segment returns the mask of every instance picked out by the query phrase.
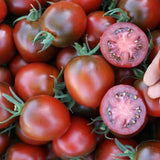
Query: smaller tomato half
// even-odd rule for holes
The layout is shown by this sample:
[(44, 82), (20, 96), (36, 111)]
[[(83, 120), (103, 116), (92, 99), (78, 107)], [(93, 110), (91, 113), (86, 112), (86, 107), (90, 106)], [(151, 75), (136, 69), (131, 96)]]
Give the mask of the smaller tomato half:
[(100, 49), (103, 55), (106, 59), (109, 62), (113, 65), (118, 67), (129, 68), (139, 65), (143, 60), (147, 54), (149, 45), (147, 37), (143, 30), (142, 30), (136, 25), (132, 23), (126, 22), (118, 22), (120, 23), (115, 23), (106, 28), (106, 29), (102, 35), (100, 41)]

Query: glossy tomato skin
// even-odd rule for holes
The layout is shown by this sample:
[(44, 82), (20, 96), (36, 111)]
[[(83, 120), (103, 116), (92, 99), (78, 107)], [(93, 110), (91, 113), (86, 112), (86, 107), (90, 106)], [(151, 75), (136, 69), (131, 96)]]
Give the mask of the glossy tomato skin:
[(71, 121), (69, 112), (64, 104), (55, 98), (51, 96), (45, 95), (40, 95), (29, 98), (24, 105), (23, 108), (20, 118), (20, 126), (23, 131), (26, 135), (32, 139), (40, 141), (50, 141), (60, 137), (61, 136), (66, 132), (70, 125)]
[(79, 5), (84, 9), (87, 14), (94, 11), (98, 10), (102, 2), (102, 0), (80, 0), (82, 1), (76, 0), (65, 0), (65, 1), (77, 3)]
[(137, 90), (139, 90), (139, 91), (143, 97), (146, 103), (147, 108), (147, 112), (149, 116), (158, 117), (160, 117), (160, 106), (158, 97), (157, 99), (152, 99), (148, 96), (147, 92), (148, 90), (148, 86), (145, 85), (142, 79), (138, 79), (140, 80), (136, 80), (134, 84), (134, 85)]
[(86, 155), (92, 152), (94, 149), (96, 145), (96, 137), (95, 133), (92, 132), (93, 127), (90, 125), (88, 125), (89, 121), (81, 117), (77, 117), (73, 116), (71, 122), (71, 126), (63, 136), (53, 141), (53, 151), (61, 158), (77, 157)]
[(59, 72), (57, 68), (51, 65), (44, 63), (36, 62), (34, 63), (30, 63), (20, 69), (17, 73), (15, 77), (15, 88), (19, 96), (25, 101), (30, 97), (37, 95), (43, 94), (50, 95), (52, 96), (54, 93), (53, 89), (54, 85), (54, 78), (51, 76), (55, 76), (55, 78), (57, 78), (59, 74)]
[(4, 154), (4, 152), (7, 148), (9, 145), (11, 138), (9, 134), (8, 132), (8, 134), (6, 133), (4, 134), (0, 134), (0, 157), (3, 152)]
[(54, 46), (59, 47), (67, 47), (74, 43), (73, 42), (77, 41), (81, 38), (85, 31), (87, 23), (87, 19), (86, 15), (84, 11), (80, 6), (75, 3), (71, 2), (59, 1), (61, 2), (57, 2), (51, 5), (46, 9), (42, 15), (42, 20), (41, 27), (42, 25), (42, 30), (46, 31), (52, 34), (55, 38), (52, 43)]
[(137, 160), (156, 160), (160, 159), (160, 141), (152, 140), (148, 141), (145, 141), (141, 143), (136, 147), (136, 151), (135, 158)]
[(160, 1), (158, 0), (133, 0), (121, 0), (118, 4), (118, 8), (120, 8), (124, 9), (128, 13), (131, 18), (131, 22), (134, 23), (144, 30), (147, 31), (147, 29), (153, 30), (153, 29), (157, 27), (160, 22), (160, 19), (154, 17), (159, 17), (160, 15), (159, 9), (160, 7)]
[[(37, 9), (38, 9), (38, 5), (36, 1), (34, 0), (26, 0), (28, 1), (24, 0), (6, 0), (6, 1), (8, 8), (9, 11), (14, 14), (17, 15), (21, 16), (26, 15), (28, 14), (30, 9), (32, 8), (31, 5), (31, 4)], [(38, 1), (41, 5), (43, 8), (46, 2), (45, 0), (38, 0)]]
[(45, 50), (41, 52), (37, 52), (42, 49), (42, 44), (39, 42), (38, 42), (33, 45), (33, 40), (36, 35), (40, 30), (40, 21), (38, 21), (30, 22), (26, 20), (21, 20), (15, 25), (13, 31), (13, 35), (16, 47), (20, 54), (23, 58), (25, 60), (28, 62), (46, 62), (52, 60), (55, 55), (57, 51), (57, 48), (53, 46), (51, 46)]
[(13, 144), (8, 148), (6, 158), (7, 156), (7, 160), (20, 160), (24, 159), (29, 160), (29, 159), (34, 160), (46, 160), (46, 154), (44, 150), (40, 147), (38, 146), (34, 146), (20, 142), (16, 142), (18, 143)]
[[(115, 142), (113, 138), (113, 140), (109, 140), (105, 139), (98, 147), (95, 154), (95, 159), (98, 160), (114, 160), (116, 158), (122, 160), (126, 160), (130, 158), (128, 157), (115, 157), (114, 154), (118, 154), (123, 153), (118, 147)], [(134, 149), (137, 145), (137, 144), (134, 140), (130, 139), (126, 139), (118, 138), (118, 142), (119, 141), (124, 145), (129, 145), (133, 147)]]
[(79, 104), (83, 105), (87, 107), (90, 107), (94, 109), (98, 107), (102, 98), (108, 89), (113, 86), (114, 82), (114, 72), (112, 68), (102, 56), (97, 55), (94, 55), (90, 56), (78, 56), (71, 59), (65, 68), (64, 73), (64, 78), (66, 85), (66, 87), (69, 92), (75, 101)]
[(0, 82), (5, 82), (11, 85), (12, 85), (12, 76), (10, 70), (6, 67), (0, 66)]
[(2, 24), (4, 23), (0, 24), (0, 39), (3, 39), (3, 41), (0, 41), (0, 65), (2, 65), (9, 62), (14, 56), (16, 53), (15, 45), (13, 39), (13, 32), (11, 27), (6, 24)]
[(87, 36), (88, 43), (90, 47), (91, 48), (97, 47), (96, 46), (99, 42), (101, 36), (107, 27), (116, 22), (116, 21), (113, 17), (109, 16), (103, 16), (105, 12), (101, 11), (93, 11), (95, 12), (91, 12), (87, 17), (87, 26), (85, 35)]
[(1, 10), (0, 17), (0, 23), (4, 20), (7, 14), (7, 7), (5, 1), (6, 0), (1, 0), (0, 3), (0, 12)]

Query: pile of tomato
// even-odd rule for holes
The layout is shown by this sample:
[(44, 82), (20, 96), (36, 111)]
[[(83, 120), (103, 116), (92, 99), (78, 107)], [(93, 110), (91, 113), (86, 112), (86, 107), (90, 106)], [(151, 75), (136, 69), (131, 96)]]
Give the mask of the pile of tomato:
[[(143, 76), (146, 70), (160, 49), (160, 0), (0, 0), (0, 160), (110, 160), (122, 159), (141, 160), (160, 160), (160, 103), (158, 98), (152, 99), (147, 94), (148, 87), (143, 83)], [(156, 69), (160, 72), (160, 59)]]

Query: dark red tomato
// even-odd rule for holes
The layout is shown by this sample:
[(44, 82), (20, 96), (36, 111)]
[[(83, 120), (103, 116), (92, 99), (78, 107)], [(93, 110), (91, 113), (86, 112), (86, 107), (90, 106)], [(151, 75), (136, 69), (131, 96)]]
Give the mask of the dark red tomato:
[(16, 133), (19, 139), (23, 142), (27, 144), (34, 145), (39, 145), (37, 146), (48, 143), (48, 141), (41, 141), (35, 140), (26, 135), (23, 131), (19, 125), (18, 121), (16, 124)]
[(115, 76), (116, 74), (115, 78), (116, 84), (124, 84), (133, 85), (135, 80), (134, 77), (134, 75), (133, 70), (126, 68), (115, 68)]
[(13, 35), (12, 28), (9, 26), (5, 24), (0, 24), (0, 40), (1, 38), (0, 45), (0, 64), (4, 64), (9, 62), (14, 56), (16, 52), (16, 51), (13, 39)]
[(61, 158), (67, 158), (78, 157), (86, 155), (90, 153), (95, 149), (96, 145), (96, 137), (95, 133), (92, 132), (93, 127), (90, 124), (89, 126), (89, 121), (81, 117), (72, 117), (71, 124), (70, 128), (67, 131), (64, 135), (57, 139), (53, 141), (53, 151)]
[(149, 53), (148, 62), (151, 63), (152, 62), (154, 58), (157, 54), (160, 49), (160, 29), (158, 29), (151, 32), (152, 39), (154, 46), (150, 54)]
[[(114, 140), (107, 140), (107, 139), (103, 141), (98, 147), (95, 154), (95, 159), (98, 160), (113, 160), (117, 158), (117, 159), (122, 160), (127, 160), (130, 158), (128, 157), (115, 157), (114, 154), (119, 154), (123, 153), (118, 147), (115, 142)], [(134, 149), (137, 145), (137, 144), (134, 140), (130, 139), (124, 139), (118, 138), (118, 142), (119, 140), (122, 144), (127, 145), (129, 145), (133, 147)]]
[[(32, 8), (31, 5), (32, 4), (37, 10), (38, 8), (38, 4), (36, 0), (26, 0), (28, 1), (24, 0), (6, 0), (7, 6), (8, 6), (8, 10), (12, 13), (16, 15), (26, 15), (28, 14), (30, 9)], [(41, 5), (43, 8), (46, 2), (46, 0), (38, 0), (38, 1)]]
[(34, 146), (20, 142), (16, 142), (18, 143), (13, 144), (8, 148), (6, 156), (7, 160), (46, 160), (46, 154), (44, 150), (40, 147), (38, 146)]
[(77, 55), (77, 53), (74, 47), (67, 47), (62, 49), (58, 52), (56, 59), (56, 65), (59, 70), (61, 70), (63, 67), (63, 70), (69, 61), (71, 59)]
[(28, 62), (45, 62), (51, 60), (55, 55), (57, 51), (57, 48), (53, 46), (51, 46), (45, 50), (41, 52), (37, 52), (40, 50), (41, 50), (43, 45), (42, 46), (41, 42), (38, 42), (33, 45), (33, 40), (36, 35), (40, 30), (40, 22), (38, 21), (30, 22), (26, 20), (21, 20), (23, 21), (19, 21), (15, 26), (13, 30), (13, 35), (16, 47), (20, 54), (23, 58), (25, 60)]
[(20, 126), (22, 130), (26, 135), (32, 139), (39, 141), (50, 141), (60, 137), (66, 132), (69, 127), (71, 122), (70, 117), (69, 111), (68, 111), (66, 106), (61, 102), (55, 98), (51, 96), (45, 95), (40, 95), (29, 98), (24, 105), (20, 117)]
[(100, 39), (101, 36), (107, 27), (116, 22), (116, 20), (110, 16), (103, 16), (105, 12), (101, 11), (97, 11), (90, 13), (87, 18), (87, 24), (86, 33), (85, 35), (87, 36), (87, 40), (90, 48), (94, 48), (99, 43)]
[[(11, 110), (14, 110), (14, 105), (1, 95), (3, 94), (7, 94), (11, 96), (12, 96), (11, 91), (10, 93), (9, 86), (10, 88), (9, 84), (2, 82), (0, 82), (0, 122), (7, 120), (12, 114), (7, 111), (7, 110), (2, 108), (1, 106), (3, 106)], [(4, 123), (0, 123), (0, 129), (6, 128), (7, 127), (15, 121), (15, 119), (12, 119)]]
[(5, 152), (5, 151), (9, 145), (11, 139), (9, 134), (0, 134), (0, 157), (2, 153)]
[(9, 64), (9, 68), (13, 76), (17, 75), (16, 74), (20, 69), (28, 64), (28, 62), (27, 62), (23, 59), (21, 55), (17, 54), (10, 62)]
[(10, 70), (6, 67), (4, 67), (0, 66), (0, 82), (5, 82), (11, 85), (12, 85), (12, 76)]
[(102, 0), (65, 0), (65, 1), (77, 3), (79, 5), (84, 9), (86, 13), (88, 13), (98, 10), (102, 2)]
[(146, 141), (141, 143), (136, 147), (136, 151), (135, 158), (137, 160), (159, 160), (160, 158), (160, 141), (149, 140), (151, 141)]
[(136, 80), (134, 85), (137, 90), (139, 90), (139, 91), (143, 97), (146, 103), (147, 110), (147, 114), (154, 117), (160, 117), (160, 107), (159, 98), (155, 99), (152, 99), (149, 97), (147, 91), (148, 93), (148, 86), (145, 85), (142, 79), (138, 79), (140, 80)]
[(53, 75), (56, 79), (58, 77), (59, 73), (58, 69), (51, 65), (44, 63), (40, 63), (36, 62), (38, 63), (30, 63), (20, 69), (17, 73), (15, 77), (15, 88), (19, 96), (25, 101), (30, 97), (37, 95), (44, 94), (53, 96), (54, 92), (53, 90), (54, 84), (54, 78), (52, 77)]
[(0, 23), (4, 20), (7, 14), (7, 7), (5, 1), (6, 0), (1, 0), (0, 3), (0, 12), (1, 10), (0, 15)]
[[(160, 17), (160, 13), (159, 11), (160, 5), (160, 1), (158, 0), (125, 0), (121, 0), (118, 4), (118, 8), (120, 8), (124, 9), (128, 13), (131, 18), (131, 22), (136, 24), (137, 25), (141, 28), (145, 30), (149, 29), (151, 30), (157, 27), (160, 22), (160, 19), (157, 17)], [(158, 18), (155, 18), (156, 17)]]
[(83, 105), (87, 107), (90, 107), (94, 109), (98, 107), (102, 98), (108, 89), (114, 85), (114, 72), (110, 65), (107, 62), (102, 56), (96, 55), (92, 55), (90, 56), (79, 56), (72, 58), (66, 66), (64, 72), (64, 78), (66, 86), (67, 89), (70, 94), (77, 103)]
[(70, 2), (60, 1), (61, 2), (57, 2), (52, 5), (49, 6), (43, 13), (41, 19), (42, 17), (42, 24), (41, 22), (42, 30), (43, 30), (48, 32), (52, 34), (55, 38), (52, 43), (54, 46), (59, 47), (65, 47), (69, 46), (74, 42), (79, 40), (82, 36), (85, 31), (87, 23), (87, 20), (86, 15), (84, 11), (80, 6), (75, 3)]
[(147, 122), (147, 110), (144, 102), (141, 95), (140, 94), (135, 88), (129, 85), (116, 85), (109, 89), (108, 91), (103, 98), (101, 102), (100, 109), (100, 114), (102, 119), (107, 126), (113, 134), (123, 137), (129, 137), (133, 136), (141, 131)]
[(147, 54), (149, 45), (147, 37), (145, 33), (137, 26), (132, 23), (126, 22), (118, 22), (120, 23), (115, 23), (109, 26), (104, 32), (101, 38), (100, 43), (100, 49), (104, 57), (113, 65), (119, 67), (128, 68), (133, 67), (138, 65), (142, 62), (146, 55)]

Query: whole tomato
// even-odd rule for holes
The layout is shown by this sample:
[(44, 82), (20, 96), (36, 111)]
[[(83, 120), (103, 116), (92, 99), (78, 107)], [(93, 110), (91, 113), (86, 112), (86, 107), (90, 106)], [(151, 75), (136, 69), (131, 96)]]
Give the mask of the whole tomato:
[(3, 21), (7, 14), (7, 7), (5, 1), (6, 0), (1, 0), (0, 3), (0, 12), (1, 10), (0, 15), (0, 23)]
[(4, 67), (0, 66), (0, 82), (5, 82), (11, 85), (12, 85), (13, 81), (12, 83), (12, 76), (10, 70), (6, 67)]
[(106, 92), (114, 83), (114, 72), (112, 68), (102, 56), (98, 55), (93, 55), (89, 56), (85, 55), (83, 56), (78, 56), (71, 59), (66, 66), (64, 72), (64, 78), (66, 86), (67, 89), (70, 94), (77, 103), (83, 105), (87, 107), (90, 107), (94, 109), (98, 107), (100, 103), (102, 98)]

